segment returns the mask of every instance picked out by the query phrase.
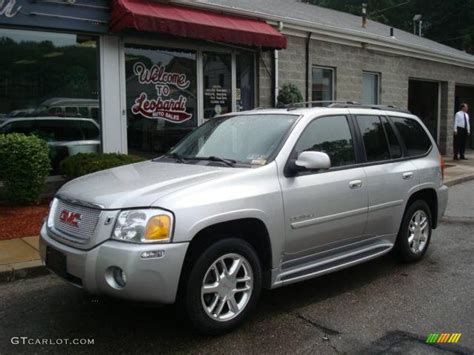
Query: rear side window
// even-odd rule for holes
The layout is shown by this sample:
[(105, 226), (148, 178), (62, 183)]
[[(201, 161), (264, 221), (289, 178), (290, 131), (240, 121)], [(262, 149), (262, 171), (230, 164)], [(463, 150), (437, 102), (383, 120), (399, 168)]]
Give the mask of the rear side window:
[(416, 156), (423, 155), (428, 152), (432, 145), (429, 137), (425, 131), (419, 123), (413, 119), (401, 117), (395, 117), (391, 116), (390, 118), (394, 124), (398, 132), (406, 147), (408, 156)]
[(394, 131), (391, 125), (387, 119), (388, 118), (382, 117), (382, 120), (386, 135), (388, 140), (390, 153), (393, 160), (394, 159), (401, 158), (402, 156), (402, 149)]
[(100, 139), (100, 133), (99, 129), (94, 123), (87, 121), (83, 121), (82, 123), (81, 121), (81, 126), (84, 138), (84, 139), (89, 140), (96, 140)]
[(332, 167), (336, 167), (355, 164), (355, 157), (353, 141), (346, 116), (329, 116), (319, 118), (311, 122), (302, 134), (295, 148), (297, 154), (306, 151), (316, 151), (323, 152), (329, 155)]
[(376, 116), (357, 116), (357, 121), (363, 140), (366, 153), (367, 161), (372, 162), (381, 161), (390, 159), (390, 152), (383, 126), (380, 117)]

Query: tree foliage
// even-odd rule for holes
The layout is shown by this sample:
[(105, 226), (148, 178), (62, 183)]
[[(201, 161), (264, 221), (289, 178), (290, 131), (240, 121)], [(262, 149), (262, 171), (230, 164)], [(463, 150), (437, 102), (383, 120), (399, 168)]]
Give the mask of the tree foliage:
[(308, 0), (308, 2), (324, 7), (351, 13), (360, 16), (362, 3), (367, 3), (368, 7), (368, 14), (370, 19), (413, 33), (413, 16), (416, 14), (421, 14), (423, 23), (423, 36), (452, 47), (469, 52), (474, 54), (474, 0), (395, 0)]

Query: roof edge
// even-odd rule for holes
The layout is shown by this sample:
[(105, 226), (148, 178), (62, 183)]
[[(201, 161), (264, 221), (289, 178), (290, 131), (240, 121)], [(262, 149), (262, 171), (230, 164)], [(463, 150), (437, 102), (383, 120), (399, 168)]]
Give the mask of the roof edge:
[[(283, 22), (285, 27), (297, 30), (321, 34), (328, 36), (328, 41), (331, 36), (357, 42), (370, 44), (379, 47), (378, 49), (384, 51), (385, 47), (388, 53), (394, 53), (394, 51), (405, 56), (410, 56), (416, 58), (420, 58), (436, 62), (470, 68), (474, 68), (474, 55), (472, 60), (467, 59), (444, 51), (435, 51), (431, 48), (422, 46), (409, 44), (401, 41), (397, 45), (391, 37), (385, 37), (377, 35), (365, 33), (361, 31), (350, 30), (334, 26), (325, 25), (302, 20), (296, 20), (291, 18), (236, 8), (223, 5), (211, 4), (205, 3), (199, 0), (170, 0), (170, 2), (184, 6), (195, 7), (218, 12), (224, 11), (233, 14), (241, 16), (262, 19), (275, 24)], [(409, 49), (408, 51), (400, 47), (405, 47)]]

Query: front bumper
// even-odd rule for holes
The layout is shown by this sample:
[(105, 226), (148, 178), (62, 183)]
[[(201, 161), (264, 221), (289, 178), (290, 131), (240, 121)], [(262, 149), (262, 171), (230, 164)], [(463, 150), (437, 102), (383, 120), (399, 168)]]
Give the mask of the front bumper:
[[(40, 234), (40, 253), (42, 260), (46, 263), (46, 248), (53, 248), (66, 256), (66, 264), (67, 280), (91, 293), (108, 295), (132, 300), (162, 303), (173, 303), (176, 297), (182, 266), (189, 243), (152, 244), (144, 245), (108, 240), (89, 250), (80, 250), (61, 243), (50, 237), (44, 224)], [(126, 283), (124, 287), (118, 287), (111, 276), (111, 270), (114, 266), (122, 269), (126, 277)], [(157, 258), (143, 259), (140, 255), (145, 251), (156, 251), (157, 249), (163, 251), (163, 256)]]

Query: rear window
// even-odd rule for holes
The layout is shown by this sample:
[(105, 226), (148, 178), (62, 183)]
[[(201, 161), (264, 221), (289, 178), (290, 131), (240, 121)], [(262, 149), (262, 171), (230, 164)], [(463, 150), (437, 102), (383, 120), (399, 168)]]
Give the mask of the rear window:
[(398, 132), (406, 147), (408, 156), (416, 156), (423, 155), (428, 152), (432, 145), (429, 137), (427, 133), (419, 123), (413, 119), (401, 117), (395, 117), (391, 116), (390, 118), (394, 124)]

